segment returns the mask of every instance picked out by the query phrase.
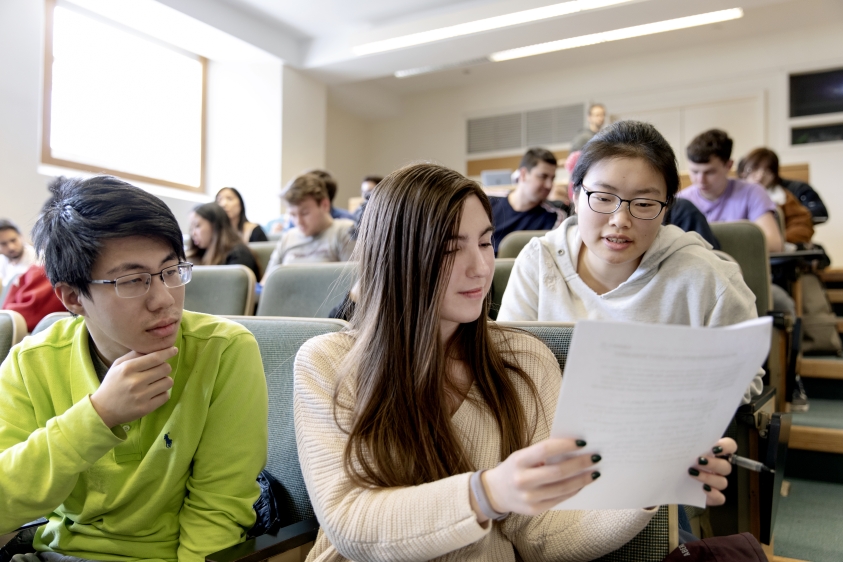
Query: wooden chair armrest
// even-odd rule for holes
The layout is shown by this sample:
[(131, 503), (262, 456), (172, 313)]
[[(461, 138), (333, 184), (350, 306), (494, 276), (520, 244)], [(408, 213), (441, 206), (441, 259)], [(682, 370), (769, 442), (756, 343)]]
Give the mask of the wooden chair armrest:
[(319, 524), (315, 517), (282, 528), (275, 536), (267, 534), (252, 539), (206, 556), (206, 562), (259, 562), (276, 555), (286, 552), (315, 540), (319, 529)]

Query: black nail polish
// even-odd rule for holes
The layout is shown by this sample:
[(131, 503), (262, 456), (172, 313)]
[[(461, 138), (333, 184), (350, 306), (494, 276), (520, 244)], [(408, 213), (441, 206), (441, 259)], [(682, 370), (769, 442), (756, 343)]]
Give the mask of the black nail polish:
[(591, 474), (593, 480), (594, 480), (598, 479), (601, 475), (600, 472), (596, 472), (596, 471)]
[(714, 446), (712, 450), (714, 454), (719, 454), (723, 452), (723, 448), (720, 446)]
[(693, 476), (697, 476), (700, 474), (699, 470), (698, 470), (694, 468), (689, 468), (688, 473)]
[(575, 441), (576, 446), (579, 447), (584, 447), (587, 445), (586, 441), (579, 439)]
[(591, 459), (593, 463), (598, 463), (602, 458), (600, 455), (596, 454), (595, 454), (591, 456)]
[(698, 460), (698, 464), (703, 466), (708, 464), (708, 459), (704, 457), (700, 457)]
[(703, 488), (706, 492), (708, 492), (712, 491), (712, 487), (707, 484), (705, 484), (704, 483)]

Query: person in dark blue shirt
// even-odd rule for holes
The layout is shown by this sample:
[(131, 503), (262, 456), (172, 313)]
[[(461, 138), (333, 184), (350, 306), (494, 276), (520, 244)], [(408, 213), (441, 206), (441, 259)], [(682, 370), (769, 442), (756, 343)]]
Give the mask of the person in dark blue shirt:
[(500, 242), (509, 233), (522, 230), (551, 230), (560, 224), (569, 214), (567, 209), (554, 206), (547, 201), (552, 189), (558, 161), (550, 151), (540, 148), (531, 148), (524, 155), (519, 166), (517, 186), (507, 197), (490, 197), (495, 231), (492, 240), (496, 256)]
[(663, 224), (667, 225), (671, 224), (676, 226), (687, 232), (694, 231), (698, 233), (718, 251), (720, 248), (719, 242), (716, 238), (704, 214), (690, 201), (685, 199), (675, 198), (668, 209), (664, 216)]

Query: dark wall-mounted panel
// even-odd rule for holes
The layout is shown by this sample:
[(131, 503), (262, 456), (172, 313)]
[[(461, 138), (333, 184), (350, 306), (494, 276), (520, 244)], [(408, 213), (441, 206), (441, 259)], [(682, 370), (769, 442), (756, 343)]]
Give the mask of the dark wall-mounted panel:
[(843, 112), (843, 68), (825, 71), (790, 75), (790, 117), (797, 117), (830, 113)]
[(791, 144), (794, 145), (824, 142), (843, 141), (843, 123), (835, 123), (837, 124), (819, 125), (815, 126), (795, 127), (791, 129)]

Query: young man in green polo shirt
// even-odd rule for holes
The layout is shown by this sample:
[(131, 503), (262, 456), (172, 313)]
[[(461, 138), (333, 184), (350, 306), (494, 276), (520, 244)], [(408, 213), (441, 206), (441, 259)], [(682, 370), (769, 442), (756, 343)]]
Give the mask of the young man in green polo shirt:
[(252, 506), (260, 491), (255, 479), (265, 464), (267, 441), (267, 391), (258, 347), (253, 336), (240, 325), (216, 317), (183, 311), (185, 284), (190, 280), (192, 264), (185, 264), (181, 230), (167, 206), (157, 198), (116, 178), (101, 176), (86, 180), (58, 178), (50, 187), (51, 195), (34, 230), (34, 241), (58, 297), (74, 316), (15, 346), (0, 367), (0, 536), (42, 516), (49, 520), (34, 536), (32, 548), (40, 560), (55, 560), (54, 552), (85, 559), (199, 561), (207, 554), (241, 542), (256, 519)]

